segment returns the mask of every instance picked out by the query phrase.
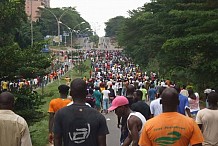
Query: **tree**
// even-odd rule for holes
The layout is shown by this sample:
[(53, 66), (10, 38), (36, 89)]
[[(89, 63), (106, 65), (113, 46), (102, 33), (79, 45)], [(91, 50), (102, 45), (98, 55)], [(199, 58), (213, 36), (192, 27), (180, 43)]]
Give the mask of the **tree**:
[(7, 77), (9, 81), (10, 80), (13, 80), (15, 76), (21, 76), (25, 78), (33, 78), (40, 75), (41, 76), (47, 74), (47, 69), (50, 65), (52, 59), (49, 54), (42, 53), (41, 50), (43, 47), (43, 43), (41, 44), (34, 44), (33, 48), (22, 49), (17, 45), (19, 44), (14, 44), (13, 46), (9, 46), (2, 48), (0, 48), (0, 59), (1, 59), (3, 63), (0, 67), (0, 77)]
[(117, 17), (109, 19), (109, 21), (105, 23), (106, 27), (105, 29), (106, 35), (104, 36), (109, 37), (113, 37), (117, 36), (118, 32), (122, 26), (123, 22), (125, 19), (123, 16), (117, 16)]
[(26, 20), (25, 7), (25, 1), (23, 0), (1, 0), (0, 3), (0, 15), (1, 13), (0, 22), (1, 22), (0, 25), (0, 47), (11, 45), (13, 44), (14, 38), (15, 35), (17, 31), (21, 26), (21, 21), (22, 21)]
[[(166, 78), (173, 79), (188, 83), (194, 83), (200, 91), (208, 85), (214, 87), (218, 85), (217, 82), (218, 78), (215, 77), (217, 73), (218, 61), (216, 56), (218, 55), (218, 28), (216, 27), (218, 24), (218, 12), (217, 14), (218, 1), (208, 0), (202, 0), (198, 1), (194, 0), (157, 0), (143, 5), (143, 7), (136, 10), (129, 11), (130, 17), (124, 20), (124, 24), (116, 36), (120, 45), (124, 47), (126, 54), (133, 58), (135, 62), (146, 68), (154, 68), (152, 65), (159, 64), (159, 69), (154, 72), (160, 71), (160, 76), (161, 74)], [(205, 78), (209, 73), (210, 77)], [(154, 59), (156, 63), (154, 64)]]
[(85, 62), (79, 62), (81, 63), (76, 64), (74, 68), (74, 70), (75, 70), (82, 76), (84, 72), (88, 71), (86, 70), (90, 68), (83, 63)]

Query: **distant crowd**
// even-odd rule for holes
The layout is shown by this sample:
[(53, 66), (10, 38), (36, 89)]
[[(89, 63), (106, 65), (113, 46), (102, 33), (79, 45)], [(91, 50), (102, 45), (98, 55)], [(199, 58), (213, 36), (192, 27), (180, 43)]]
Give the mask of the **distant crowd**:
[[(196, 146), (218, 146), (218, 128), (217, 124), (218, 120), (218, 94), (215, 90), (209, 89), (205, 89), (206, 105), (200, 104), (200, 96), (192, 87), (180, 86), (169, 80), (165, 79), (159, 79), (158, 75), (154, 72), (143, 72), (139, 65), (133, 63), (131, 59), (123, 55), (121, 51), (99, 51), (89, 50), (84, 53), (84, 59), (91, 59), (91, 69), (89, 77), (76, 78), (71, 83), (69, 78), (65, 85), (59, 85), (58, 90), (61, 97), (52, 99), (49, 104), (48, 110), (49, 116), (49, 142), (57, 146), (107, 146), (106, 135), (110, 133), (107, 124), (105, 117), (109, 114), (113, 114), (117, 115), (117, 128), (120, 128), (120, 136), (119, 140), (121, 146), (187, 146), (191, 145)], [(8, 92), (3, 92), (0, 96), (0, 123), (6, 127), (13, 127), (13, 122), (4, 122), (9, 116), (5, 113), (9, 112), (15, 116), (11, 111), (13, 103), (13, 95)], [(19, 140), (29, 146), (31, 142), (27, 126), (25, 120), (18, 121), (25, 129), (20, 133), (26, 133), (20, 137), (26, 140)], [(6, 143), (6, 136), (0, 140), (0, 145), (9, 146), (4, 144)], [(0, 134), (4, 133), (11, 134), (12, 129), (6, 132), (5, 127), (3, 131), (0, 128)], [(17, 139), (12, 140), (7, 137), (10, 142), (18, 143)], [(17, 131), (21, 130), (17, 127)]]

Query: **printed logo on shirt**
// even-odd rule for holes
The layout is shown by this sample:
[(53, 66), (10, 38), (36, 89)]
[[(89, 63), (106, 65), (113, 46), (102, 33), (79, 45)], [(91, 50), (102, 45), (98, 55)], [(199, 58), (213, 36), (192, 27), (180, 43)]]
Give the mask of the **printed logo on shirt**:
[(70, 132), (68, 134), (70, 139), (73, 143), (78, 144), (84, 143), (89, 136), (90, 134), (90, 124), (88, 123), (82, 119), (76, 119), (76, 120), (72, 126), (71, 124)]
[(167, 136), (160, 137), (154, 140), (158, 145), (162, 146), (166, 146), (171, 145), (175, 143), (181, 138), (181, 134), (179, 132), (175, 131), (168, 133)]

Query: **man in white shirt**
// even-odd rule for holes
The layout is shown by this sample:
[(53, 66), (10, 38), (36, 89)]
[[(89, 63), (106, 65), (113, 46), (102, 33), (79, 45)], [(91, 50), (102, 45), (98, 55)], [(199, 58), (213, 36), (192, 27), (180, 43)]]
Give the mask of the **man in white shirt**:
[(110, 92), (111, 91), (107, 90), (107, 87), (105, 87), (105, 90), (102, 91), (103, 97), (103, 110), (106, 115), (108, 113), (109, 103), (109, 96)]
[(160, 87), (159, 91), (158, 92), (157, 99), (153, 100), (150, 104), (151, 117), (154, 117), (162, 113), (162, 104), (160, 104), (161, 96), (162, 93), (166, 87)]
[(204, 139), (203, 146), (217, 146), (218, 144), (218, 125), (217, 127), (218, 119), (218, 103), (217, 105), (218, 99), (218, 95), (216, 92), (212, 92), (208, 94), (208, 99), (209, 107), (201, 110), (197, 113), (196, 121), (202, 131)]

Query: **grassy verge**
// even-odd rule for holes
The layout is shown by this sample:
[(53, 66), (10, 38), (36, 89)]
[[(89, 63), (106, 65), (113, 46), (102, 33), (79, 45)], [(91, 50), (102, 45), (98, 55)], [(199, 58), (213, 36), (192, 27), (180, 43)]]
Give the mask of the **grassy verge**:
[[(31, 135), (33, 146), (46, 146), (48, 143), (48, 115), (47, 111), (49, 106), (49, 101), (50, 103), (51, 99), (59, 97), (58, 89), (57, 89), (59, 85), (59, 80), (57, 80), (52, 83), (51, 83), (44, 88), (44, 94), (48, 96), (44, 97), (45, 104), (43, 105), (42, 105), (41, 109), (45, 116), (45, 117), (38, 122), (34, 123), (33, 125), (29, 127)], [(72, 79), (85, 77), (83, 76), (89, 77), (89, 74), (90, 68), (81, 76), (75, 70), (71, 70), (66, 73), (62, 78), (60, 81), (60, 84), (63, 84), (67, 83), (62, 79), (66, 76), (72, 77)], [(89, 68), (91, 63), (90, 60), (87, 60), (85, 63)], [(37, 92), (40, 93), (42, 89), (38, 89)], [(52, 95), (53, 96), (50, 96), (48, 95)]]

